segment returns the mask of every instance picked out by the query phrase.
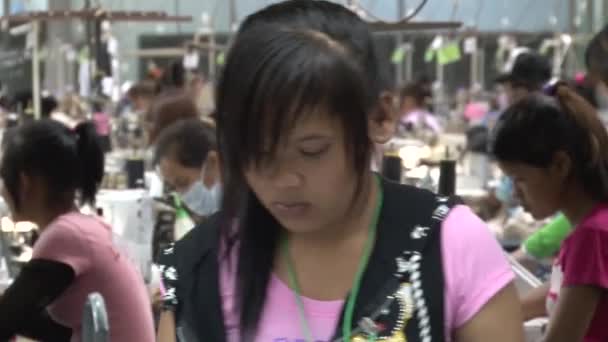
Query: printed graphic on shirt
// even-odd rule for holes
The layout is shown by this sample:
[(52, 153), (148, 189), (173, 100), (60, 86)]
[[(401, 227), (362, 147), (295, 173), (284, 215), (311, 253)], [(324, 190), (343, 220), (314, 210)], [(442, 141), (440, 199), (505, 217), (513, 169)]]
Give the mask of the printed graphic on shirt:
[(387, 297), (387, 305), (380, 310), (379, 315), (376, 319), (365, 318), (360, 322), (359, 327), (364, 333), (357, 335), (352, 338), (352, 342), (366, 342), (370, 340), (370, 337), (374, 337), (378, 340), (393, 342), (407, 342), (404, 332), (414, 313), (414, 303), (411, 283), (403, 283), (396, 292)]
[[(364, 342), (372, 338), (383, 341), (398, 342), (408, 342), (405, 333), (408, 324), (414, 317), (420, 341), (428, 342), (432, 340), (431, 332), (430, 315), (426, 301), (422, 282), (421, 265), (423, 257), (419, 250), (404, 250), (400, 256), (395, 259), (395, 278), (406, 280), (395, 293), (388, 296), (384, 306), (369, 317), (360, 322), (359, 327), (362, 333), (353, 337), (352, 342)], [(432, 220), (440, 225), (450, 212), (451, 207), (447, 205), (449, 198), (440, 196), (437, 200), (437, 206), (432, 214)], [(431, 227), (416, 225), (412, 230), (410, 237), (413, 241), (423, 242), (430, 234)]]

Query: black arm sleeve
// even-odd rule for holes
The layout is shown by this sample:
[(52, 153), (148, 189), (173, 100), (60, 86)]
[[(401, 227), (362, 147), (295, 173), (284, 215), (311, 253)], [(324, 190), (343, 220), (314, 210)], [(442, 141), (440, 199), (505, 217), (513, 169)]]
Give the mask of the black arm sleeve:
[(43, 310), (41, 313), (31, 319), (29, 319), (25, 328), (21, 329), (16, 333), (19, 335), (34, 340), (46, 342), (50, 341), (65, 342), (70, 341), (72, 334), (72, 330), (57, 323), (49, 316), (47, 311)]
[(71, 330), (54, 323), (45, 313), (46, 307), (56, 299), (71, 285), (75, 278), (75, 272), (69, 265), (51, 260), (35, 259), (25, 265), (14, 282), (4, 293), (0, 298), (0, 341), (6, 340), (17, 334), (21, 334), (45, 341), (69, 341), (71, 334)]

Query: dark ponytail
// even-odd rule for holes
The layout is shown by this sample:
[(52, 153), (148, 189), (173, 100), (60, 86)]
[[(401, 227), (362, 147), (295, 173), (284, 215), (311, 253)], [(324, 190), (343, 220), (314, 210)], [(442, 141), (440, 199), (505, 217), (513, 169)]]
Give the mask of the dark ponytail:
[(79, 186), (81, 203), (93, 204), (95, 201), (95, 197), (104, 175), (104, 153), (97, 134), (95, 126), (92, 122), (85, 122), (77, 125), (74, 131), (76, 135), (77, 143), (77, 155), (80, 165), (80, 182)]
[(15, 129), (4, 145), (2, 159), (0, 167), (0, 175), (15, 205), (15, 209), (19, 210), (23, 201), (19, 196), (19, 190), (21, 175), (26, 175), (42, 179), (48, 188), (48, 205), (65, 207), (72, 206), (77, 193), (81, 203), (93, 203), (104, 173), (104, 157), (98, 137), (93, 123), (81, 123), (73, 130), (58, 122), (46, 119), (25, 124)]
[(580, 148), (588, 153), (586, 163), (580, 166), (579, 176), (584, 187), (587, 193), (591, 194), (596, 200), (608, 200), (608, 132), (600, 119), (596, 110), (590, 103), (568, 86), (562, 84), (557, 87), (556, 96), (562, 107), (574, 120), (578, 126), (583, 127), (587, 132), (585, 141), (581, 144)]

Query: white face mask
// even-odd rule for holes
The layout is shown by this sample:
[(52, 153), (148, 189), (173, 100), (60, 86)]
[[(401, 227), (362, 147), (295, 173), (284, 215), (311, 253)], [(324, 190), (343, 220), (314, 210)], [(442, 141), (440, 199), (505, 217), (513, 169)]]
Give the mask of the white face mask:
[(219, 183), (216, 183), (212, 188), (208, 188), (200, 179), (190, 186), (190, 188), (181, 194), (182, 200), (187, 208), (199, 216), (208, 216), (218, 211), (219, 209), (221, 198), (221, 187)]
[(204, 185), (202, 181), (197, 181), (185, 192), (181, 196), (182, 200), (186, 206), (186, 207), (199, 216), (208, 216), (218, 211), (221, 197), (221, 193), (219, 184), (214, 185), (210, 190)]

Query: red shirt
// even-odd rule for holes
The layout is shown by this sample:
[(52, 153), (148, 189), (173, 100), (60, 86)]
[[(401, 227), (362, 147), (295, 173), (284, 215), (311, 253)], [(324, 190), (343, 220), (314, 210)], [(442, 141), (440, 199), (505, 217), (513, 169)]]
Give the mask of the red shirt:
[(602, 289), (602, 294), (591, 323), (585, 336), (584, 342), (595, 342), (608, 341), (608, 330), (605, 325), (608, 321), (608, 204), (600, 204), (587, 215), (563, 243), (557, 260), (554, 269), (551, 282), (551, 289), (548, 300), (550, 310), (553, 303), (559, 299), (559, 288), (566, 286), (592, 286)]

